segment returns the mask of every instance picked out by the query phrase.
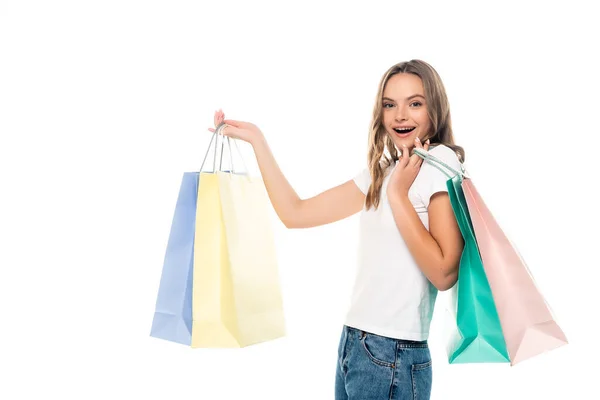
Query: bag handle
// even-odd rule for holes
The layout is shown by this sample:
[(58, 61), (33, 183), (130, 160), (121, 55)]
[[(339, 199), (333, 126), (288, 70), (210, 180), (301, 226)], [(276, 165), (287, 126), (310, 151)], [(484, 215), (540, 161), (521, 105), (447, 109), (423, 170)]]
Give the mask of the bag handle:
[[(428, 161), (430, 165), (434, 166), (446, 175), (450, 179), (458, 175), (462, 178), (469, 177), (463, 164), (461, 162), (461, 171), (457, 171), (438, 158), (432, 155), (426, 150), (422, 148), (414, 147), (414, 152), (425, 161)], [(448, 170), (454, 173), (454, 175), (450, 175), (447, 171), (442, 168), (442, 166)]]
[[(223, 122), (217, 126), (212, 136), (210, 141), (199, 171), (202, 172), (205, 163), (208, 155), (210, 151), (213, 140), (217, 138), (215, 143), (213, 163), (213, 169), (210, 173), (215, 173), (216, 171), (217, 150), (218, 146), (218, 138), (221, 137), (221, 146), (219, 166), (219, 171), (222, 172), (222, 164), (225, 136), (221, 133), (224, 128), (226, 124)], [(231, 169), (230, 174), (235, 172), (234, 168), (231, 143), (230, 137), (227, 137), (227, 144), (228, 142)], [(234, 144), (237, 150), (243, 165), (245, 171), (249, 172), (248, 171), (241, 152), (239, 148), (234, 138)]]

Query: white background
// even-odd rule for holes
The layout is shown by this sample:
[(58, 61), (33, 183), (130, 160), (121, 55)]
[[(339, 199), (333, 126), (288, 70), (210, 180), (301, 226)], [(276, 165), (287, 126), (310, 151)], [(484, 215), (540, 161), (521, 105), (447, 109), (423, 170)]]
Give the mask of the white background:
[[(597, 389), (598, 242), (597, 182), (598, 102), (597, 22), (587, 1), (511, 4), (507, 2), (326, 1), (322, 2), (64, 1), (40, 2), (0, 0), (0, 367), (0, 398), (127, 399), (332, 399), (337, 346), (353, 282), (358, 217), (310, 230), (287, 230), (273, 217), (288, 329), (286, 338), (238, 350), (194, 349), (149, 337), (166, 244), (183, 171), (197, 170), (209, 140), (214, 110), (222, 107), (228, 118), (252, 121), (262, 129), (287, 178), (302, 197), (307, 197), (352, 178), (365, 165), (368, 128), (380, 77), (392, 64), (414, 58), (426, 60), (439, 71), (449, 95), (456, 141), (466, 149), (468, 168), (481, 194), (509, 237), (517, 244), (571, 343), (511, 368), (507, 365), (448, 365), (444, 347), (442, 302), (438, 303), (429, 341), (434, 360), (433, 399), (475, 399), (595, 397)], [(250, 147), (245, 146), (247, 162), (254, 162)]]

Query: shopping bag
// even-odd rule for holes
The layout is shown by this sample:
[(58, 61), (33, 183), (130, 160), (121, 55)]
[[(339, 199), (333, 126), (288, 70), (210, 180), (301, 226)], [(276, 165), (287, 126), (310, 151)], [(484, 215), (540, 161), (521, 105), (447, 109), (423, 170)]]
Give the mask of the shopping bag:
[(450, 364), (461, 363), (497, 363), (510, 362), (498, 315), (490, 286), (486, 277), (475, 237), (462, 187), (464, 177), (463, 173), (455, 170), (428, 153), (419, 154), (415, 148), (416, 153), (445, 174), (448, 178), (446, 183), (452, 208), (464, 240), (464, 246), (460, 261), (457, 283), (448, 291), (452, 300), (449, 310), (452, 319), (451, 332), (447, 347), (448, 360)]
[[(231, 171), (215, 170), (209, 173), (201, 172), (197, 201), (196, 228), (193, 273), (193, 295), (192, 348), (238, 348), (268, 341), (285, 336), (285, 323), (274, 241), (269, 214), (269, 200), (262, 179), (236, 172), (232, 161)], [(230, 157), (231, 146), (228, 138)], [(220, 136), (217, 128), (215, 135)], [(221, 145), (221, 161), (223, 148)]]
[(173, 218), (162, 270), (151, 329), (150, 336), (186, 345), (191, 345), (192, 319), (192, 283), (194, 240), (196, 207), (198, 188), (198, 172), (187, 172), (183, 176)]
[(471, 180), (465, 180), (463, 187), (485, 271), (491, 286), (512, 365), (567, 344), (567, 338), (555, 319), (547, 302), (539, 290), (527, 265), (514, 245), (504, 233), (481, 197)]

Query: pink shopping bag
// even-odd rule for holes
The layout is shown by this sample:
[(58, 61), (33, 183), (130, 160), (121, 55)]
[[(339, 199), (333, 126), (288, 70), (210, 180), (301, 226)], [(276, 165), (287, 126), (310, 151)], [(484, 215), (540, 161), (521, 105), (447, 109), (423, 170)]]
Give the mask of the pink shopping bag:
[(564, 333), (555, 320), (547, 303), (535, 284), (534, 280), (525, 262), (500, 227), (481, 197), (470, 179), (465, 179), (462, 184), (484, 268), (494, 299), (510, 359), (512, 365), (545, 352), (550, 351), (568, 343)]

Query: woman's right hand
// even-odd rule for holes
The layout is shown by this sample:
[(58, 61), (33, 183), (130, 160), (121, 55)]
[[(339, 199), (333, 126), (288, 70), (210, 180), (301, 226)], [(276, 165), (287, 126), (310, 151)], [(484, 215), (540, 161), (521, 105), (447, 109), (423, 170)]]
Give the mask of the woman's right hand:
[[(214, 118), (215, 128), (223, 122), (225, 123), (225, 127), (220, 132), (225, 136), (242, 140), (251, 144), (255, 143), (255, 141), (263, 137), (263, 134), (257, 126), (251, 123), (247, 122), (232, 120), (228, 120), (224, 119), (224, 114), (222, 110), (218, 110), (215, 114)], [(214, 128), (209, 128), (209, 132), (215, 132)]]

